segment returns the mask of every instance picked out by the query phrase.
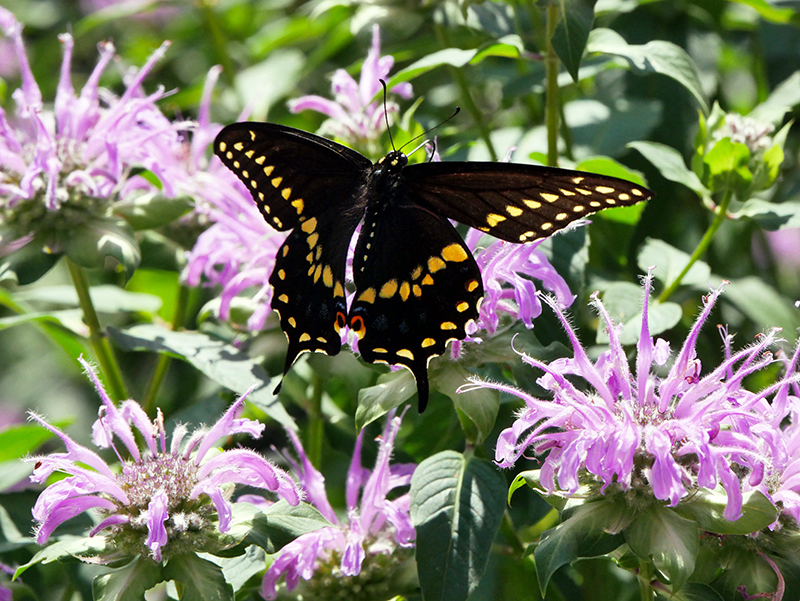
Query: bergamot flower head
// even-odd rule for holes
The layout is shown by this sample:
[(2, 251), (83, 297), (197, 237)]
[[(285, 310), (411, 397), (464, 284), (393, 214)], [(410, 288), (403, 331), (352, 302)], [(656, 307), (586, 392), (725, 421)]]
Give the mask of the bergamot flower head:
[(293, 480), (283, 471), (255, 452), (244, 448), (215, 452), (215, 444), (219, 439), (237, 434), (259, 437), (265, 427), (256, 421), (234, 417), (244, 401), (244, 396), (238, 399), (212, 427), (189, 432), (185, 425), (176, 425), (169, 444), (161, 411), (152, 422), (138, 403), (128, 399), (118, 409), (110, 400), (90, 365), (80, 359), (103, 401), (93, 428), (93, 442), (100, 448), (113, 448), (120, 460), (119, 469), (113, 468), (94, 451), (79, 444), (36, 414), (32, 418), (59, 437), (66, 445), (66, 452), (34, 457), (35, 467), (31, 480), (40, 484), (56, 471), (68, 476), (48, 486), (40, 495), (33, 509), (33, 516), (37, 522), (36, 542), (44, 545), (58, 525), (83, 512), (94, 510), (100, 519), (89, 535), (103, 534), (115, 558), (145, 556), (157, 561), (167, 560), (170, 556), (200, 551), (212, 552), (226, 546), (225, 533), (230, 530), (232, 515), (232, 494), (237, 483), (273, 492), (293, 506), (300, 502), (300, 493)]

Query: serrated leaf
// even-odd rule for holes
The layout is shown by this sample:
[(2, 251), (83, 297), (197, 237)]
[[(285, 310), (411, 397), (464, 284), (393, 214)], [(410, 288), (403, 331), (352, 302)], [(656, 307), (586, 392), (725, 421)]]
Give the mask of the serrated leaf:
[(580, 65), (594, 20), (594, 7), (597, 0), (560, 0), (561, 17), (552, 40), (553, 48), (572, 77), (573, 81), (578, 82), (578, 73)]
[(673, 593), (679, 591), (692, 574), (699, 549), (699, 532), (696, 522), (680, 517), (674, 510), (661, 506), (654, 506), (640, 513), (624, 531), (625, 539), (632, 551), (640, 558), (646, 561), (652, 561), (657, 569), (669, 579)]
[(95, 578), (92, 584), (93, 601), (142, 601), (145, 592), (163, 580), (161, 576), (161, 566), (148, 559), (137, 558), (124, 567)]
[(370, 423), (378, 419), (413, 396), (416, 392), (416, 385), (412, 374), (406, 369), (395, 370), (381, 375), (375, 385), (360, 390), (358, 394), (358, 406), (356, 410), (355, 421), (357, 432)]
[(664, 178), (681, 184), (694, 191), (699, 195), (705, 197), (710, 195), (710, 191), (705, 187), (695, 173), (687, 167), (681, 154), (676, 150), (663, 144), (645, 141), (636, 141), (628, 144), (628, 146), (640, 152), (661, 174)]
[(119, 346), (125, 350), (143, 350), (170, 354), (188, 362), (213, 381), (241, 395), (254, 385), (258, 386), (248, 395), (248, 401), (256, 405), (267, 414), (285, 427), (296, 430), (296, 424), (272, 392), (277, 382), (270, 378), (262, 366), (252, 360), (244, 353), (235, 347), (198, 332), (174, 332), (158, 325), (142, 324), (124, 331), (109, 327), (109, 334)]
[(695, 521), (700, 528), (706, 531), (721, 534), (735, 534), (744, 535), (754, 533), (766, 528), (775, 522), (778, 516), (777, 508), (759, 491), (751, 491), (743, 494), (741, 517), (733, 522), (726, 519), (724, 513), (728, 498), (723, 489), (719, 491), (701, 491), (692, 497), (689, 501), (681, 503), (673, 509), (683, 517)]
[(249, 580), (257, 575), (263, 573), (266, 565), (266, 554), (263, 549), (255, 545), (250, 545), (246, 549), (244, 554), (229, 558), (221, 557), (215, 558), (222, 569), (224, 577), (226, 582), (230, 583), (236, 593), (246, 585)]
[(175, 580), (178, 587), (181, 601), (233, 601), (234, 597), (232, 586), (226, 582), (220, 566), (193, 553), (171, 557), (167, 564), (163, 569), (163, 580)]
[(625, 39), (613, 30), (598, 27), (590, 33), (586, 52), (597, 52), (617, 56), (626, 60), (635, 74), (659, 73), (673, 79), (685, 87), (699, 103), (703, 113), (708, 114), (709, 107), (695, 63), (683, 49), (673, 43), (660, 40), (655, 40), (643, 45), (629, 45)]
[[(619, 335), (621, 343), (625, 345), (635, 344), (640, 339), (642, 320), (643, 292), (641, 286), (626, 282), (614, 282), (604, 290), (602, 298), (603, 304), (615, 325), (623, 324), (623, 328)], [(669, 302), (661, 303), (651, 298), (648, 310), (648, 325), (651, 337), (673, 328), (680, 320), (682, 315), (682, 309), (678, 304)], [(603, 326), (598, 328), (596, 340), (598, 344), (608, 344), (609, 340), (607, 328)]]
[(549, 581), (558, 568), (571, 563), (581, 557), (594, 557), (613, 551), (625, 542), (623, 536), (618, 533), (612, 534), (607, 531), (612, 524), (618, 524), (626, 512), (625, 507), (619, 503), (604, 499), (596, 502), (586, 503), (575, 508), (567, 518), (554, 528), (543, 533), (542, 538), (534, 552), (534, 557), (541, 593), (544, 597)]
[[(654, 278), (666, 286), (673, 282), (689, 262), (690, 255), (660, 240), (648, 238), (640, 250), (636, 261), (640, 269), (646, 271), (651, 267), (655, 267), (653, 274)], [(710, 267), (705, 262), (697, 260), (682, 279), (682, 285), (690, 285), (705, 292), (713, 285)]]
[(473, 458), (469, 459), (454, 451), (444, 451), (426, 459), (416, 469), (411, 482), (411, 517), (416, 529), (416, 559), (420, 583), (425, 601), (461, 601), (466, 599), (476, 588), (486, 566), (491, 546), (500, 524), (505, 508), (505, 484), (502, 477), (490, 463)]

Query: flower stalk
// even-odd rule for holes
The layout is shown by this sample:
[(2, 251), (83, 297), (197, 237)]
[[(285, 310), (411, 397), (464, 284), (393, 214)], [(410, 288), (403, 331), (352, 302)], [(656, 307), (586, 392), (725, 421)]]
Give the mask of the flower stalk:
[(722, 224), (728, 217), (727, 210), (733, 197), (733, 188), (727, 188), (724, 196), (716, 211), (715, 217), (710, 225), (684, 268), (676, 278), (662, 293), (658, 299), (660, 303), (666, 302), (680, 285), (682, 280), (694, 264), (704, 255), (717, 231)]
[(547, 49), (545, 60), (545, 68), (547, 87), (545, 109), (545, 118), (548, 148), (547, 155), (547, 164), (555, 168), (558, 164), (559, 101), (558, 73), (559, 69), (559, 60), (552, 43), (559, 17), (558, 5), (552, 2), (547, 7), (546, 35)]
[(88, 279), (83, 269), (67, 257), (65, 259), (75, 288), (77, 293), (84, 320), (90, 332), (89, 339), (110, 390), (110, 397), (116, 401), (120, 401), (129, 398), (122, 374), (107, 337), (101, 326), (90, 295)]

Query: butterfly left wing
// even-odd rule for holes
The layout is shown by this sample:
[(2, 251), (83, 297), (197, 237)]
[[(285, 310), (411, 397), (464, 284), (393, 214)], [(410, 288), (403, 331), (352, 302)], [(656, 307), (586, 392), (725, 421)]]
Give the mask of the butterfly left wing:
[(420, 413), (425, 409), (428, 396), (427, 368), (430, 358), (444, 353), (448, 341), (466, 338), (466, 323), (478, 318), (478, 305), (483, 295), (480, 271), (470, 251), (449, 221), (407, 200), (399, 203), (387, 203), (367, 212), (356, 247), (353, 266), (356, 291), (346, 323), (359, 337), (358, 348), (365, 361), (401, 365), (412, 371), (417, 383)]
[(652, 197), (653, 193), (641, 186), (622, 179), (584, 172), (539, 166), (509, 163), (467, 162), (430, 162), (407, 166), (403, 172), (404, 185), (428, 207), (435, 212), (510, 242), (524, 243), (548, 236), (577, 220), (603, 209), (634, 204)]

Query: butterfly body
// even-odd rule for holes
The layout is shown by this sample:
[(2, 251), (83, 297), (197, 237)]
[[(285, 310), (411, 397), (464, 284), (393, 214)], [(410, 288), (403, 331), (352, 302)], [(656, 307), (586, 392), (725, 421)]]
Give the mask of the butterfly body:
[[(626, 181), (587, 173), (506, 163), (448, 162), (407, 165), (407, 157), (396, 150), (374, 163), (351, 149), (307, 132), (273, 124), (244, 122), (224, 127), (215, 141), (215, 152), (247, 187), (266, 221), (278, 230), (292, 230), (278, 253), (270, 280), (273, 290), (272, 307), (277, 311), (288, 342), (285, 373), (301, 352), (339, 353), (343, 328), (348, 327), (358, 338), (358, 351), (367, 362), (404, 366), (412, 372), (417, 382), (420, 411), (424, 409), (428, 395), (427, 365), (432, 357), (443, 353), (449, 341), (465, 339), (469, 322), (476, 319), (483, 290), (480, 271), (469, 249), (448, 219), (454, 219), (510, 242), (525, 243), (550, 235), (574, 221), (606, 207), (629, 205), (652, 196), (648, 190)], [(361, 223), (353, 257), (354, 294), (348, 307), (345, 284), (345, 267), (350, 241)]]

